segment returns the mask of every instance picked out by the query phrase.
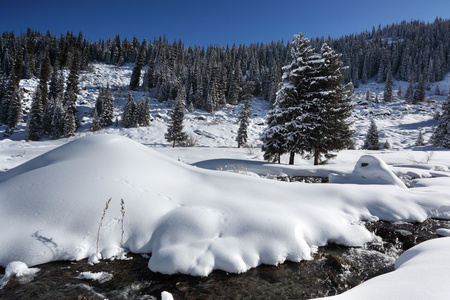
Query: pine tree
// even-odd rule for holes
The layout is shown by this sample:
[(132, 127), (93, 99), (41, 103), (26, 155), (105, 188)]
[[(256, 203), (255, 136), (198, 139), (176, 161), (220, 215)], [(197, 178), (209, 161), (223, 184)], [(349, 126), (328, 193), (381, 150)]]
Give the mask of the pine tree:
[(385, 103), (386, 102), (392, 102), (393, 98), (392, 91), (393, 82), (393, 78), (391, 69), (391, 65), (389, 62), (387, 74), (384, 91), (384, 95), (383, 95)]
[(147, 94), (141, 101), (138, 105), (138, 122), (139, 126), (149, 126), (150, 124), (150, 120), (149, 101), (149, 95)]
[(424, 146), (425, 144), (424, 138), (423, 137), (422, 130), (419, 130), (418, 138), (417, 139), (415, 143), (416, 146)]
[(131, 91), (129, 91), (127, 101), (123, 106), (123, 110), (121, 124), (124, 128), (137, 127), (138, 123), (137, 122), (137, 105), (132, 94), (131, 95)]
[(251, 99), (254, 89), (254, 81), (247, 81), (244, 85), (243, 89), (244, 95), (243, 97), (244, 99), (241, 111), (238, 118), (239, 124), (238, 134), (236, 138), (237, 143), (239, 148), (247, 143), (247, 137), (248, 139), (247, 130), (248, 126), (251, 115)]
[(130, 82), (130, 90), (136, 91), (139, 88), (141, 73), (144, 63), (146, 48), (146, 44), (145, 39), (142, 43), (141, 47), (132, 72)]
[(93, 120), (90, 129), (93, 132), (100, 130), (102, 128), (101, 124), (101, 120), (97, 112), (97, 110), (95, 107), (93, 115)]
[(412, 103), (415, 104), (422, 102), (424, 102), (426, 97), (426, 75), (425, 77), (426, 71), (424, 71), (420, 78), (419, 82), (414, 92), (413, 99)]
[(180, 89), (176, 99), (176, 103), (174, 108), (169, 115), (170, 119), (167, 131), (164, 138), (169, 142), (173, 142), (172, 146), (175, 147), (176, 143), (181, 144), (186, 140), (187, 136), (183, 130), (183, 126), (185, 106), (185, 89)]
[(320, 54), (313, 54), (309, 41), (300, 34), (294, 36), (291, 51), (292, 62), (283, 68), (284, 72), (275, 104), (275, 108), (269, 112), (268, 127), (263, 134), (263, 149), (265, 156), (272, 159), (286, 151), (290, 153), (289, 164), (293, 164), (295, 153), (299, 153), (306, 158), (314, 157), (314, 164), (318, 164), (322, 155), (327, 159), (334, 156), (330, 151), (345, 149), (350, 145), (352, 132), (347, 121), (350, 115), (352, 85), (343, 86), (345, 68), (342, 66), (341, 55), (337, 54), (327, 45), (323, 45)]
[(64, 108), (66, 116), (65, 117), (64, 136), (69, 137), (74, 135), (78, 126), (78, 122), (76, 114), (77, 112), (76, 104), (78, 91), (79, 77), (80, 65), (81, 59), (80, 48), (76, 47), (68, 78), (67, 83), (66, 90), (64, 94)]
[(292, 135), (300, 132), (294, 129), (299, 126), (295, 123), (304, 113), (303, 104), (306, 91), (304, 90), (310, 85), (308, 81), (309, 79), (307, 74), (312, 72), (313, 66), (311, 57), (313, 50), (308, 40), (301, 33), (294, 36), (291, 46), (291, 63), (283, 67), (284, 71), (273, 109), (269, 110), (267, 120), (268, 126), (264, 131), (262, 137), (264, 158), (268, 160), (278, 160), (283, 153), (290, 152), (290, 157), (289, 164), (293, 164), (295, 152), (299, 150), (295, 142), (299, 140)]
[(0, 112), (0, 122), (8, 125), (9, 121), (9, 114), (11, 110), (10, 108), (13, 101), (18, 99), (14, 99), (14, 97), (18, 96), (20, 79), (21, 79), (23, 67), (23, 59), (22, 55), (23, 55), (22, 51), (19, 51), (13, 67), (9, 77), (5, 92), (4, 91), (3, 99), (1, 99)]
[(400, 99), (402, 98), (402, 89), (400, 84), (397, 92), (397, 98)]
[(43, 132), (43, 122), (44, 108), (42, 100), (41, 102), (42, 97), (40, 88), (37, 88), (33, 97), (30, 111), (29, 116), (27, 130), (27, 139), (29, 140), (36, 141), (40, 139)]
[(435, 95), (440, 95), (440, 91), (439, 84), (437, 84), (435, 90)]
[(442, 106), (442, 113), (439, 119), (439, 124), (434, 133), (432, 139), (434, 146), (450, 149), (450, 91), (449, 94)]
[(23, 113), (22, 105), (23, 97), (23, 93), (22, 89), (17, 89), (13, 94), (10, 104), (8, 112), (7, 125), (7, 127), (5, 131), (6, 134), (11, 134), (13, 133), (15, 128), (18, 124), (18, 123), (22, 121)]
[(102, 111), (100, 117), (101, 122), (101, 127), (106, 127), (111, 126), (113, 122), (114, 112), (114, 99), (111, 93), (110, 87), (108, 82), (105, 92), (104, 90), (102, 105)]
[(363, 147), (363, 149), (372, 150), (379, 150), (379, 135), (377, 127), (375, 122), (372, 118), (371, 123), (371, 124), (366, 135), (366, 138)]

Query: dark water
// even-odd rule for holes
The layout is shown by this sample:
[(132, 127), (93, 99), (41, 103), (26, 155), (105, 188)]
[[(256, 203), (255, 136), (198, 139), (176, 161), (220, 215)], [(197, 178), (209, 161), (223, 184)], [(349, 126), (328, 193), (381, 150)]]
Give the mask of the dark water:
[[(368, 228), (383, 238), (383, 242), (373, 243), (361, 248), (352, 248), (336, 245), (331, 245), (320, 248), (313, 261), (305, 261), (298, 263), (287, 262), (278, 266), (270, 266), (264, 265), (250, 270), (243, 274), (230, 274), (220, 271), (215, 271), (207, 277), (196, 277), (184, 275), (167, 275), (151, 272), (147, 267), (148, 257), (135, 254), (128, 254), (133, 260), (105, 261), (93, 266), (88, 265), (86, 260), (75, 262), (56, 262), (35, 266), (41, 269), (34, 278), (12, 278), (0, 292), (0, 299), (159, 299), (162, 291), (168, 291), (177, 299), (307, 299), (341, 293), (373, 277), (393, 270), (394, 261), (402, 252), (419, 243), (437, 237), (434, 231), (438, 228), (450, 228), (450, 222), (441, 220), (429, 220), (417, 224), (406, 223), (392, 224), (385, 222), (378, 222), (367, 224)], [(113, 276), (111, 280), (103, 282), (77, 278), (81, 272), (107, 272)], [(0, 278), (4, 273), (4, 269), (0, 269)]]

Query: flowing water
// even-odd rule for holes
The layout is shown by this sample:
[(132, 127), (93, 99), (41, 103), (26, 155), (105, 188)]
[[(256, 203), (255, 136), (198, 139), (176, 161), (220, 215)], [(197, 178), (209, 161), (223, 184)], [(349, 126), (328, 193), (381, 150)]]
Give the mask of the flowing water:
[[(12, 278), (0, 292), (0, 299), (159, 299), (162, 291), (168, 291), (177, 299), (307, 299), (341, 293), (373, 277), (393, 270), (394, 261), (402, 252), (423, 241), (437, 237), (435, 232), (437, 228), (450, 228), (450, 221), (428, 219), (423, 224), (376, 222), (365, 225), (382, 238), (382, 242), (372, 243), (360, 248), (352, 248), (336, 245), (321, 247), (312, 261), (303, 261), (299, 263), (287, 262), (278, 266), (260, 266), (242, 274), (231, 274), (221, 271), (215, 271), (207, 277), (196, 277), (184, 275), (165, 275), (152, 272), (147, 268), (148, 256), (136, 254), (129, 254), (130, 260), (103, 261), (96, 265), (88, 265), (86, 260), (75, 262), (54, 262), (36, 266), (41, 269), (34, 277), (24, 278)], [(107, 276), (101, 281), (80, 278), (80, 272), (106, 272)], [(4, 269), (0, 269), (0, 277), (4, 276)]]

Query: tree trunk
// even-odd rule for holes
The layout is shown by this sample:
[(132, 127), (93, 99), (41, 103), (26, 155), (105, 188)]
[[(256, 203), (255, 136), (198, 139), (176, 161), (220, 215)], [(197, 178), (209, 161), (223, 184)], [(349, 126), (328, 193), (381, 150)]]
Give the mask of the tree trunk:
[(314, 148), (314, 165), (318, 165), (319, 163), (319, 156), (320, 152), (319, 151), (319, 147), (316, 145)]
[(295, 152), (290, 152), (289, 165), (293, 165), (294, 164)]
[(175, 141), (174, 139), (173, 144), (173, 148), (175, 148), (176, 139)]

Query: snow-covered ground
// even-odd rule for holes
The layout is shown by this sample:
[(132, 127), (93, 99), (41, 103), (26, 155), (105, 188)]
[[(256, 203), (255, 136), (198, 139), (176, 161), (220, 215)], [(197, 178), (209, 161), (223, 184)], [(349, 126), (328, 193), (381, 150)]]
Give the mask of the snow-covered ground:
[[(277, 264), (286, 260), (297, 261), (311, 258), (319, 247), (331, 242), (352, 246), (359, 246), (378, 238), (365, 229), (362, 223), (380, 219), (390, 221), (422, 221), (429, 217), (450, 218), (450, 156), (448, 150), (415, 145), (420, 128), (427, 142), (436, 121), (432, 119), (446, 96), (435, 96), (433, 86), (424, 105), (410, 105), (399, 99), (388, 105), (381, 103), (365, 103), (365, 93), (368, 88), (382, 100), (383, 85), (371, 83), (356, 89), (354, 120), (356, 149), (362, 145), (372, 117), (376, 120), (382, 144), (387, 138), (392, 147), (381, 151), (345, 150), (327, 165), (317, 167), (297, 156), (295, 166), (263, 162), (258, 145), (268, 105), (264, 100), (253, 100), (253, 115), (249, 129), (251, 147), (237, 149), (235, 140), (238, 108), (230, 106), (214, 115), (197, 110), (186, 114), (185, 128), (197, 141), (197, 147), (172, 149), (164, 137), (170, 106), (151, 100), (152, 123), (149, 127), (126, 129), (113, 126), (93, 135), (89, 130), (92, 110), (99, 87), (109, 82), (116, 97), (116, 115), (120, 115), (131, 70), (130, 66), (119, 68), (100, 64), (93, 66), (96, 73), (80, 75), (82, 90), (79, 99), (79, 112), (82, 117), (82, 127), (76, 137), (54, 141), (25, 142), (24, 123), (11, 137), (0, 139), (0, 213), (0, 259), (0, 266), (19, 261), (31, 266), (54, 260), (78, 260), (95, 255), (98, 250), (104, 259), (122, 255), (121, 240), (126, 251), (152, 254), (148, 264), (151, 270), (171, 274), (179, 272), (203, 276), (216, 269), (239, 273), (262, 264)], [(397, 260), (396, 271), (369, 281), (340, 297), (349, 299), (382, 297), (381, 291), (396, 298), (410, 299), (409, 291), (417, 298), (439, 298), (450, 293), (447, 270), (450, 266), (446, 253), (449, 241), (448, 237), (424, 243), (406, 252)], [(330, 176), (331, 184), (311, 184), (277, 181), (273, 177), (286, 176)], [(30, 93), (36, 85), (35, 79), (20, 82)], [(441, 91), (448, 91), (450, 78), (447, 74), (446, 81), (438, 83)], [(111, 202), (98, 232), (106, 201), (111, 198)], [(120, 211), (120, 199), (125, 201), (125, 218)], [(395, 82), (394, 91), (400, 85), (406, 91), (407, 83)], [(409, 189), (396, 177), (408, 178)], [(139, 101), (143, 93), (136, 92), (134, 97)]]

